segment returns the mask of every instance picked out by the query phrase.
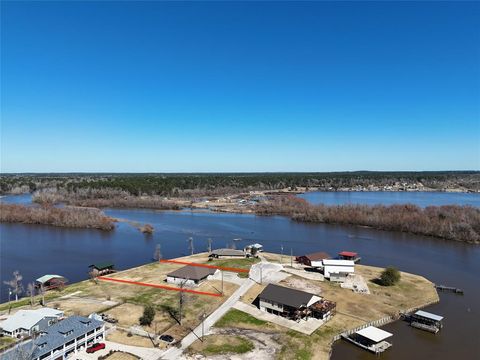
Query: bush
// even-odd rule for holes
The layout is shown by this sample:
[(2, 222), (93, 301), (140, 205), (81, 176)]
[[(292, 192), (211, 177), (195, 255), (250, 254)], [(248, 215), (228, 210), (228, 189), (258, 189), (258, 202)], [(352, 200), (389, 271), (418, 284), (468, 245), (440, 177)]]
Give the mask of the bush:
[(397, 284), (400, 279), (401, 275), (399, 271), (396, 268), (392, 267), (387, 267), (382, 273), (379, 280), (379, 283), (384, 286), (391, 286)]
[(144, 310), (143, 314), (139, 319), (140, 325), (145, 326), (149, 326), (152, 322), (155, 316), (155, 310), (152, 305), (147, 305), (144, 308)]

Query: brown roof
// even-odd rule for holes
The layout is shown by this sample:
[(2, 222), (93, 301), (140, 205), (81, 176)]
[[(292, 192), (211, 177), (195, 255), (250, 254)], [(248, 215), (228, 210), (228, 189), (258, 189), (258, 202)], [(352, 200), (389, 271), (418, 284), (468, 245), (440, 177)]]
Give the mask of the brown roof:
[(204, 267), (188, 265), (167, 274), (167, 276), (178, 278), (186, 279), (195, 280), (195, 281), (205, 279), (207, 276), (212, 275), (218, 270), (215, 269)]
[(298, 309), (303, 306), (306, 306), (313, 296), (318, 296), (316, 295), (299, 290), (276, 285), (270, 283), (262, 292), (259, 296), (260, 299), (264, 299), (276, 302), (282, 304), (290, 306)]
[(310, 261), (317, 261), (325, 259), (330, 259), (331, 257), (330, 255), (324, 252), (317, 252), (313, 253), (305, 255)]

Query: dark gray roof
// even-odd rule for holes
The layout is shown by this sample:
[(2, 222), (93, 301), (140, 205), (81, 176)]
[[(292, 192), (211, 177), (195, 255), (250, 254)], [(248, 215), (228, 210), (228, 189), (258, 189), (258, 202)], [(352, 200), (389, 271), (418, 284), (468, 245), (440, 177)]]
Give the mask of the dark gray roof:
[[(12, 350), (2, 355), (2, 360), (14, 360), (18, 358), (18, 352), (27, 353), (25, 352), (31, 353), (33, 347), (32, 359), (39, 357), (68, 342), (90, 331), (103, 325), (102, 321), (79, 316), (71, 316), (47, 328), (44, 335), (39, 336), (37, 339), (27, 342)], [(65, 336), (71, 329), (73, 332)], [(41, 344), (46, 344), (42, 347), (40, 347)]]
[(213, 250), (211, 254), (213, 255), (224, 256), (245, 256), (245, 254), (243, 250), (228, 249), (226, 248), (224, 249), (219, 249)]
[(194, 280), (196, 281), (204, 279), (208, 276), (214, 274), (218, 269), (196, 266), (188, 265), (167, 274), (167, 276), (178, 278)]
[(263, 291), (258, 298), (272, 301), (278, 303), (296, 308), (300, 308), (302, 306), (306, 306), (313, 296), (318, 296), (316, 295), (299, 290), (276, 285), (270, 283)]

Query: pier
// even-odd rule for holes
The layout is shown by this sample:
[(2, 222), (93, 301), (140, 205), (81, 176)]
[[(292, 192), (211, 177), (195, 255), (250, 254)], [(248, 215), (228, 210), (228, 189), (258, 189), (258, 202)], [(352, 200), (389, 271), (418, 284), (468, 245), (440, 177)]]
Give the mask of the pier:
[(457, 294), (462, 295), (464, 294), (464, 291), (461, 289), (453, 287), (442, 285), (435, 285), (435, 288), (440, 291), (448, 292), (452, 292)]

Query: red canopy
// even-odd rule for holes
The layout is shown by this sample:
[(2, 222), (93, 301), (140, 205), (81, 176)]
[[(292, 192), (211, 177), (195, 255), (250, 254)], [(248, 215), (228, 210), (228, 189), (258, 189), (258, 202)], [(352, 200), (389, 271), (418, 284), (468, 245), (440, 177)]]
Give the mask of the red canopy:
[(338, 254), (341, 256), (352, 257), (356, 257), (358, 254), (355, 252), (345, 251), (343, 251)]

